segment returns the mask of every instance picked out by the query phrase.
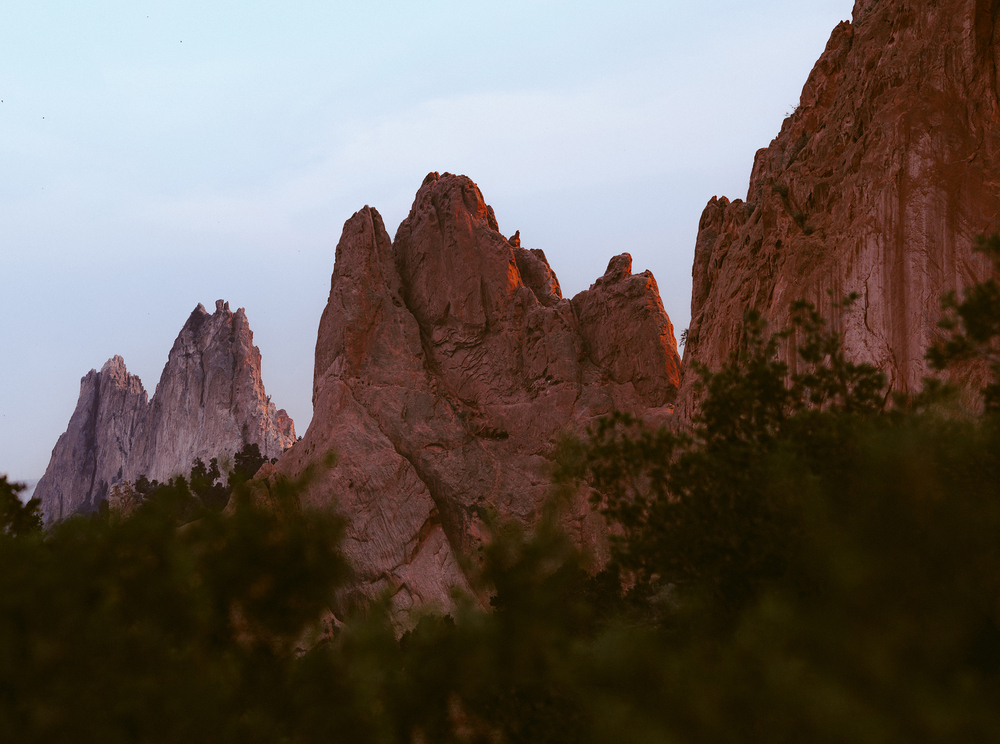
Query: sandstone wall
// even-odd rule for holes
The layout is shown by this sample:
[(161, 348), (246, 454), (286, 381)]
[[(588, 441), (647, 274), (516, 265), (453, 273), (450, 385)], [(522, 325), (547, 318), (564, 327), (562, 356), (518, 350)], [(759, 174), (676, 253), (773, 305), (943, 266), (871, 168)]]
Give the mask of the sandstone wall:
[[(746, 201), (712, 198), (700, 219), (693, 272), (692, 320), (685, 352), (686, 370), (694, 360), (717, 368), (739, 341), (744, 310), (758, 308), (776, 329), (786, 324), (790, 304), (800, 297), (829, 308), (828, 290), (837, 298), (854, 291), (861, 295), (853, 311), (834, 319), (846, 335), (846, 348), (859, 361), (870, 361), (886, 371), (894, 391), (913, 391), (928, 372), (923, 354), (936, 336), (941, 294), (984, 279), (989, 266), (972, 248), (975, 235), (997, 229), (1000, 212), (1000, 113), (996, 73), (999, 50), (996, 0), (887, 1), (855, 3), (853, 22), (838, 25), (805, 84), (797, 110), (784, 121), (779, 135), (756, 155)], [(981, 372), (972, 368), (961, 373), (968, 388), (981, 387)], [(693, 374), (686, 373), (681, 399), (689, 410)]]

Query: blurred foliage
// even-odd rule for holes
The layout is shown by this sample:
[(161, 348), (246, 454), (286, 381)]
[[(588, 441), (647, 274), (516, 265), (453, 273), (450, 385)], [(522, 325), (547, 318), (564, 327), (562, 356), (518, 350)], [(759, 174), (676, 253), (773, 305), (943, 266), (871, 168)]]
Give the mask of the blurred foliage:
[(33, 498), (23, 504), (19, 495), (27, 487), (23, 484), (9, 482), (6, 475), (0, 475), (0, 534), (17, 537), (41, 533), (43, 527), (39, 499)]
[[(719, 372), (700, 371), (705, 400), (690, 432), (654, 431), (622, 413), (603, 419), (586, 441), (566, 450), (562, 475), (582, 477), (595, 488), (593, 498), (612, 526), (613, 571), (618, 572), (633, 595), (647, 598), (646, 616), (657, 629), (654, 642), (667, 644), (654, 663), (660, 665), (659, 732), (678, 741), (997, 741), (1000, 731), (1000, 419), (990, 414), (979, 420), (949, 416), (935, 405), (945, 391), (933, 381), (913, 400), (884, 411), (884, 379), (876, 369), (844, 360), (839, 339), (809, 305), (799, 304), (791, 329), (765, 341), (758, 317), (747, 316), (746, 343)], [(779, 344), (794, 336), (799, 342), (796, 375), (777, 359)]]
[[(706, 593), (715, 604), (714, 618), (723, 623), (756, 597), (761, 586), (784, 572), (801, 534), (801, 523), (791, 502), (798, 497), (798, 482), (806, 472), (816, 475), (844, 468), (856, 445), (859, 426), (875, 417), (885, 402), (885, 376), (871, 365), (857, 365), (845, 359), (838, 334), (827, 330), (819, 313), (806, 302), (793, 306), (793, 327), (766, 339), (764, 323), (754, 312), (747, 315), (743, 342), (719, 372), (697, 368), (704, 396), (691, 431), (650, 430), (625, 413), (601, 419), (585, 448), (570, 459), (561, 478), (586, 475), (596, 490), (595, 503), (617, 528), (611, 535), (616, 567), (627, 572), (640, 590), (652, 595), (668, 585), (675, 591)], [(793, 336), (799, 339), (800, 372), (789, 376), (787, 364), (777, 359), (779, 346)], [(774, 488), (775, 480), (789, 480), (788, 487)], [(851, 304), (853, 297), (847, 297), (835, 310)]]
[(989, 236), (980, 236), (977, 240), (976, 248), (993, 263), (994, 277), (965, 289), (961, 302), (955, 292), (947, 293), (942, 301), (944, 315), (939, 325), (949, 333), (949, 338), (931, 346), (926, 357), (936, 369), (943, 369), (953, 362), (972, 359), (981, 359), (989, 362), (994, 378), (983, 391), (986, 409), (994, 413), (1000, 412), (1000, 284), (996, 281), (1000, 275), (1000, 234), (995, 233)]
[[(596, 577), (585, 569), (592, 563), (563, 531), (565, 503), (555, 496), (533, 528), (486, 518), (492, 532), (472, 583), (491, 606), (458, 594), (452, 615), (426, 614), (405, 631), (392, 625), (389, 598), (336, 620), (328, 611), (351, 579), (339, 547), (345, 525), (329, 513), (304, 511), (298, 497), (306, 483), (271, 476), (264, 499), (250, 477), (260, 465), (237, 458), (230, 506), (220, 512), (211, 491), (219, 482), (217, 463), (195, 463), (191, 476), (156, 485), (142, 479), (95, 518), (64, 520), (44, 535), (6, 506), (0, 545), (0, 728), (5, 740), (24, 742), (581, 742), (971, 742), (1000, 740), (1000, 418), (990, 410), (980, 419), (949, 415), (940, 384), (889, 408), (882, 374), (845, 359), (839, 339), (810, 304), (796, 304), (791, 327), (769, 338), (759, 317), (748, 315), (744, 343), (721, 370), (700, 369), (704, 403), (691, 429), (680, 432), (652, 429), (621, 413), (602, 419), (586, 438), (563, 441), (557, 478), (565, 495), (584, 483), (610, 524), (612, 560)], [(781, 351), (798, 353), (793, 375), (778, 357)], [(17, 498), (19, 487), (2, 480), (0, 496)]]
[(254, 505), (246, 491), (238, 493), (231, 515), (204, 508), (190, 522), (190, 493), (177, 486), (161, 486), (155, 498), (145, 500), (127, 519), (73, 518), (56, 524), (45, 537), (0, 536), (0, 727), (5, 741), (29, 742), (204, 741), (281, 741), (296, 715), (283, 698), (304, 682), (294, 650), (297, 642), (316, 627), (348, 570), (338, 550), (342, 521), (328, 514), (302, 511), (295, 496), (302, 484), (285, 482), (276, 490), (282, 502), (268, 511)]

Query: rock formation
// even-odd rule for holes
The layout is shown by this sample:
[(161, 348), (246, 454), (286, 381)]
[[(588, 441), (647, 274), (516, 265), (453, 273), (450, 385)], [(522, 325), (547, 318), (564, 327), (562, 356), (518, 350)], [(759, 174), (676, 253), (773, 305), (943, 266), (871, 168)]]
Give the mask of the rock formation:
[[(312, 421), (303, 439), (279, 460), (277, 471), (293, 476), (334, 448), (341, 461), (311, 486), (306, 499), (317, 505), (335, 502), (350, 520), (346, 550), (355, 567), (357, 592), (368, 597), (390, 592), (395, 610), (450, 605), (449, 587), (468, 588), (463, 567), (475, 558), (487, 513), (531, 523), (549, 492), (549, 469), (557, 437), (564, 430), (580, 431), (595, 417), (617, 409), (661, 420), (670, 413), (679, 380), (679, 361), (672, 329), (650, 272), (633, 275), (628, 253), (613, 258), (604, 277), (572, 299), (565, 299), (542, 251), (521, 248), (519, 234), (505, 238), (477, 186), (465, 176), (432, 173), (426, 178), (392, 242), (377, 211), (366, 206), (347, 221), (337, 248), (329, 301), (321, 319), (316, 350)], [(604, 527), (583, 501), (574, 505), (569, 525), (582, 542), (597, 546)]]
[(190, 469), (193, 459), (231, 456), (246, 443), (257, 443), (263, 455), (276, 458), (295, 441), (294, 424), (284, 410), (277, 410), (265, 393), (260, 374), (260, 358), (243, 308), (231, 312), (227, 303), (219, 300), (211, 316), (201, 304), (191, 313), (174, 344), (151, 401), (138, 378), (128, 373), (121, 356), (112, 357), (99, 372), (92, 370), (81, 380), (81, 394), (66, 431), (58, 440), (46, 471), (35, 491), (48, 522), (96, 509), (113, 484), (142, 475), (162, 481)]
[(47, 470), (36, 487), (35, 495), (40, 501), (47, 523), (76, 513), (85, 513), (94, 510), (106, 495), (109, 485), (121, 479), (132, 442), (148, 413), (147, 395), (139, 378), (127, 372), (124, 361), (119, 355), (105, 363), (100, 372), (92, 369), (81, 381), (80, 397), (65, 433), (61, 435), (55, 446)]
[[(837, 298), (856, 291), (861, 299), (839, 320), (847, 349), (857, 361), (870, 361), (885, 370), (895, 391), (914, 391), (927, 373), (924, 352), (936, 336), (941, 294), (984, 279), (989, 264), (972, 250), (975, 235), (996, 229), (1000, 208), (1000, 112), (996, 69), (1000, 52), (997, 0), (856, 1), (852, 21), (838, 25), (804, 86), (798, 108), (784, 121), (779, 135), (756, 155), (746, 201), (712, 198), (700, 219), (693, 273), (692, 319), (685, 351), (685, 369), (694, 360), (717, 368), (739, 341), (745, 309), (758, 308), (774, 329), (787, 324), (790, 304), (801, 297), (829, 309), (828, 289)], [(693, 375), (686, 374), (681, 398), (688, 402)]]

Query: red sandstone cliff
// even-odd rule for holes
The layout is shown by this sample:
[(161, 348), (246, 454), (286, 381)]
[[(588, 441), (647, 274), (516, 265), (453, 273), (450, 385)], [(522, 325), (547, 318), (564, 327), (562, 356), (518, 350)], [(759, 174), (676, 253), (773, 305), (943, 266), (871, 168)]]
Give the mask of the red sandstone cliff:
[[(996, 229), (1000, 208), (1000, 110), (997, 75), (1000, 44), (997, 0), (857, 1), (852, 22), (838, 25), (803, 88), (800, 103), (771, 144), (756, 154), (746, 201), (712, 198), (700, 219), (693, 273), (692, 319), (685, 354), (685, 369), (695, 360), (717, 368), (738, 342), (745, 309), (759, 309), (775, 329), (787, 324), (789, 304), (800, 297), (829, 308), (828, 289), (838, 297), (853, 291), (861, 295), (853, 310), (841, 319), (847, 350), (859, 361), (870, 361), (886, 371), (894, 390), (914, 390), (928, 370), (923, 355), (937, 332), (941, 294), (984, 279), (989, 265), (971, 249), (976, 234)], [(682, 399), (689, 402), (693, 375), (686, 374)]]
[(98, 372), (93, 370), (81, 380), (81, 393), (66, 432), (59, 438), (46, 471), (35, 490), (47, 522), (96, 509), (113, 484), (142, 475), (161, 481), (190, 469), (193, 459), (231, 456), (246, 443), (257, 443), (263, 455), (275, 458), (295, 441), (294, 425), (283, 409), (278, 411), (265, 394), (260, 374), (260, 355), (242, 307), (233, 313), (221, 299), (212, 315), (200, 304), (191, 314), (174, 343), (154, 395), (149, 401), (139, 378), (127, 372), (123, 359), (116, 355)]
[[(421, 606), (450, 607), (450, 587), (468, 587), (461, 563), (474, 558), (483, 533), (483, 515), (489, 512), (531, 523), (549, 490), (548, 472), (557, 434), (567, 429), (580, 431), (595, 417), (617, 409), (660, 418), (668, 414), (679, 380), (679, 361), (672, 329), (650, 272), (633, 275), (627, 253), (612, 259), (605, 276), (571, 300), (564, 298), (542, 251), (521, 249), (519, 235), (506, 239), (477, 186), (467, 177), (433, 173), (426, 178), (392, 242), (377, 211), (366, 206), (346, 222), (337, 250), (329, 300), (319, 325), (313, 393), (314, 417), (305, 436), (278, 462), (278, 470), (292, 476), (333, 448), (341, 462), (312, 485), (306, 499), (315, 505), (334, 502), (351, 519), (345, 548), (357, 571), (356, 586), (361, 595), (371, 597), (388, 590), (398, 612)], [(570, 527), (584, 542), (599, 543), (602, 523), (583, 502), (576, 504)]]

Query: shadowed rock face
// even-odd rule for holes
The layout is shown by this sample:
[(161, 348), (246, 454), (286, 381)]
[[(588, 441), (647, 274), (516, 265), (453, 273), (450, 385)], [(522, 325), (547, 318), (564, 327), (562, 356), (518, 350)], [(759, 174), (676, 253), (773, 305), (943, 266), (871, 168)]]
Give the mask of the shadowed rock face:
[(60, 436), (45, 473), (36, 487), (34, 496), (40, 499), (46, 522), (51, 522), (73, 514), (92, 512), (107, 495), (110, 484), (121, 480), (132, 442), (148, 413), (149, 407), (146, 393), (139, 378), (128, 373), (122, 357), (116, 356), (105, 363), (100, 372), (92, 370), (82, 379), (80, 395), (66, 432)]
[(294, 424), (283, 410), (277, 410), (267, 398), (260, 375), (260, 353), (252, 342), (252, 334), (242, 307), (233, 313), (221, 299), (211, 316), (200, 303), (188, 319), (175, 342), (151, 402), (138, 377), (128, 373), (120, 355), (109, 360), (99, 372), (93, 370), (81, 380), (81, 393), (67, 430), (57, 441), (48, 467), (36, 490), (47, 522), (96, 509), (113, 484), (143, 475), (160, 481), (189, 470), (194, 459), (231, 456), (246, 443), (256, 443), (267, 457), (276, 457), (295, 441)]
[[(474, 559), (484, 531), (482, 516), (488, 511), (531, 522), (549, 490), (548, 470), (559, 432), (582, 429), (595, 417), (617, 409), (664, 420), (679, 382), (679, 361), (671, 326), (650, 273), (631, 275), (629, 255), (614, 257), (604, 277), (571, 300), (564, 298), (542, 251), (521, 249), (519, 235), (505, 239), (477, 186), (465, 176), (431, 173), (425, 180), (392, 242), (377, 211), (366, 206), (347, 221), (337, 249), (329, 299), (318, 333), (313, 396), (315, 414), (305, 437), (278, 461), (278, 470), (292, 476), (333, 448), (341, 462), (312, 486), (307, 498), (317, 505), (335, 501), (351, 520), (346, 549), (357, 570), (357, 591), (368, 598), (387, 590), (400, 613), (416, 606), (450, 607), (449, 587), (468, 588), (461, 562)], [(582, 542), (598, 546), (603, 528), (581, 499), (573, 508), (570, 526)]]
[[(914, 391), (928, 371), (923, 355), (936, 334), (942, 293), (982, 280), (989, 265), (971, 250), (976, 234), (996, 229), (1000, 203), (1000, 112), (997, 83), (998, 3), (973, 0), (910, 1), (856, 2), (852, 22), (838, 25), (804, 86), (798, 108), (784, 121), (780, 134), (756, 155), (746, 201), (712, 198), (702, 215), (697, 239), (693, 277), (692, 320), (684, 359), (719, 366), (739, 341), (744, 310), (756, 307), (776, 329), (787, 323), (790, 303), (802, 297), (828, 309), (828, 289), (838, 298), (853, 291), (861, 298), (841, 321), (848, 352), (885, 370), (895, 391)], [(688, 402), (694, 375), (686, 374), (681, 399)], [(966, 370), (966, 382), (978, 388), (977, 370)]]

